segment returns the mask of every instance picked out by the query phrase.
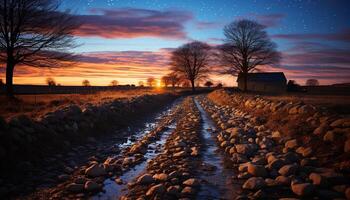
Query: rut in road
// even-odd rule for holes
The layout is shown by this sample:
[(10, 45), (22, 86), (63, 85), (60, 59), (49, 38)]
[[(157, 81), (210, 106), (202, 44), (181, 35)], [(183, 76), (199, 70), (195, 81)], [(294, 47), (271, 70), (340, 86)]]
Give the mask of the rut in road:
[[(177, 128), (171, 133), (162, 149), (162, 153), (158, 155), (148, 162), (147, 168), (136, 176), (132, 175), (133, 179), (129, 184), (128, 191), (122, 193), (121, 199), (135, 199), (139, 198), (148, 199), (178, 199), (182, 198), (193, 199), (232, 199), (235, 195), (234, 188), (232, 182), (233, 170), (224, 167), (224, 157), (221, 153), (215, 141), (216, 134), (214, 122), (209, 117), (200, 104), (195, 98), (187, 98), (183, 106), (182, 116), (177, 123)], [(145, 180), (148, 180), (146, 184)]]
[(216, 127), (214, 123), (210, 118), (197, 99), (196, 98), (195, 103), (200, 113), (202, 122), (201, 133), (203, 137), (203, 141), (202, 139), (204, 149), (202, 155), (202, 163), (201, 170), (199, 178), (201, 179), (203, 184), (201, 184), (200, 190), (197, 196), (197, 199), (231, 199), (234, 195), (232, 177), (234, 174), (232, 169), (225, 168), (224, 164), (225, 160), (218, 147), (215, 140), (216, 134)]

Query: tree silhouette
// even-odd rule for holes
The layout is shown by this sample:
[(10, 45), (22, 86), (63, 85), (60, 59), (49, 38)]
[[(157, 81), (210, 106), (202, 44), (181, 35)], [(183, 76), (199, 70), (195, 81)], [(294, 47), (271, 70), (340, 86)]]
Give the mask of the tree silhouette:
[(204, 85), (207, 87), (209, 87), (209, 88), (213, 85), (214, 85), (211, 81), (207, 81)]
[(316, 79), (308, 79), (306, 82), (306, 86), (318, 86), (319, 85), (319, 81)]
[(150, 87), (154, 87), (156, 83), (156, 79), (153, 77), (149, 77), (147, 80), (147, 85)]
[(6, 63), (6, 81), (7, 95), (13, 98), (13, 74), (15, 66), (20, 65), (38, 67), (59, 67), (65, 65), (69, 62), (75, 60), (73, 54), (69, 53), (69, 49), (75, 47), (74, 40), (72, 33), (79, 25), (68, 12), (61, 12), (58, 10), (60, 3), (55, 0), (1, 0), (0, 5), (0, 62)]
[(143, 81), (139, 81), (138, 84), (140, 87), (144, 87), (144, 82)]
[(49, 77), (46, 79), (46, 82), (49, 87), (50, 86), (56, 86), (56, 82), (53, 78)]
[(168, 87), (169, 84), (170, 86), (171, 82), (171, 78), (170, 77), (166, 75), (167, 76), (163, 76), (161, 79), (162, 84), (166, 87)]
[(169, 77), (170, 81), (170, 85), (171, 84), (173, 88), (179, 84), (181, 80), (181, 79), (178, 74), (174, 73), (176, 72), (172, 72), (168, 74), (167, 77)]
[(224, 27), (225, 43), (219, 47), (220, 57), (221, 63), (223, 67), (221, 73), (228, 74), (235, 76), (241, 72), (244, 82), (244, 91), (248, 90), (247, 89), (247, 78), (248, 72), (252, 71), (258, 66), (275, 64), (279, 62), (280, 58), (280, 53), (276, 49), (276, 44), (271, 41), (266, 32), (264, 26), (256, 22), (244, 19), (242, 20), (235, 21)]
[(223, 84), (222, 83), (218, 83), (216, 87), (218, 88), (222, 88), (223, 86)]
[(86, 79), (82, 81), (82, 85), (86, 87), (91, 86), (90, 81)]
[(196, 41), (194, 42), (188, 43), (178, 48), (172, 52), (171, 59), (171, 70), (176, 73), (183, 77), (189, 81), (192, 87), (192, 91), (195, 92), (195, 81), (196, 81), (207, 76), (209, 72), (209, 67), (210, 57), (209, 53), (210, 49), (209, 45), (201, 42)]
[(3, 79), (0, 79), (0, 86), (3, 86), (4, 84)]
[(116, 80), (112, 80), (110, 84), (110, 86), (114, 87), (117, 86), (118, 86), (119, 82)]

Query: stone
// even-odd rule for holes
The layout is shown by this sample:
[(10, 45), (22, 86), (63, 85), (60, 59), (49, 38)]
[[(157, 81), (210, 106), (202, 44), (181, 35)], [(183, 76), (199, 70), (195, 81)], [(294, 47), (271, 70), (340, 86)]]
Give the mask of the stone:
[(320, 186), (322, 187), (327, 185), (327, 183), (326, 178), (321, 176), (320, 174), (316, 173), (312, 173), (309, 175), (309, 179), (313, 182), (314, 185)]
[(309, 105), (305, 105), (301, 106), (298, 110), (298, 113), (301, 114), (312, 114), (315, 110), (315, 108), (313, 106)]
[(167, 189), (167, 193), (174, 196), (179, 196), (180, 188), (180, 186), (178, 185), (174, 185), (176, 186), (169, 186)]
[(295, 164), (290, 164), (288, 165), (284, 165), (284, 166), (280, 168), (278, 172), (283, 176), (287, 176), (294, 175), (298, 169), (298, 166)]
[(192, 147), (191, 150), (191, 156), (198, 156), (199, 154), (198, 148), (196, 147)]
[(289, 109), (288, 113), (292, 115), (297, 114), (298, 114), (298, 112), (299, 106), (295, 106), (293, 107), (290, 109)]
[(269, 169), (276, 169), (276, 170), (281, 168), (284, 164), (284, 161), (280, 159), (276, 158), (275, 158), (271, 160), (268, 165)]
[(181, 192), (183, 195), (194, 195), (195, 194), (195, 190), (191, 187), (187, 186), (184, 188), (183, 189)]
[(166, 189), (164, 185), (163, 184), (160, 184), (150, 187), (146, 193), (146, 196), (155, 196), (157, 194), (162, 194), (164, 193)]
[(297, 147), (298, 145), (298, 143), (296, 139), (294, 139), (287, 141), (285, 144), (285, 148), (288, 149), (293, 149)]
[(282, 185), (285, 185), (286, 186), (291, 184), (291, 178), (284, 176), (278, 176), (277, 178), (276, 176), (276, 180), (275, 178), (276, 182), (277, 182)]
[(230, 138), (234, 137), (238, 137), (242, 132), (243, 134), (243, 130), (241, 128), (233, 127), (234, 128), (230, 128), (226, 129), (226, 132), (230, 134)]
[(350, 138), (348, 139), (347, 140), (344, 144), (344, 152), (346, 153), (350, 152)]
[(333, 131), (327, 131), (327, 132), (323, 137), (323, 141), (328, 142), (333, 142), (335, 139), (335, 135)]
[(95, 191), (100, 189), (100, 185), (93, 181), (87, 181), (84, 186), (85, 190), (90, 191)]
[(263, 157), (261, 157), (257, 156), (259, 157), (255, 157), (252, 159), (252, 163), (258, 165), (266, 165), (266, 159)]
[(103, 166), (98, 164), (99, 163), (96, 163), (94, 164), (85, 170), (85, 174), (91, 177), (97, 177), (102, 176), (106, 174), (105, 170)]
[(281, 133), (279, 131), (276, 131), (272, 132), (272, 133), (271, 137), (276, 139), (281, 138)]
[(145, 174), (141, 176), (137, 179), (136, 183), (139, 184), (150, 184), (154, 182), (154, 180), (152, 176), (153, 175), (147, 174)]
[(253, 149), (251, 144), (236, 144), (235, 146), (237, 153), (238, 153), (248, 156), (252, 155), (254, 153), (254, 149)]
[(230, 145), (231, 144), (227, 141), (223, 141), (220, 145), (223, 149), (224, 148)]
[(328, 126), (325, 122), (324, 124), (322, 124), (313, 131), (313, 134), (316, 135), (321, 135), (325, 134), (329, 127)]
[(249, 174), (250, 174), (254, 176), (261, 177), (265, 177), (267, 176), (267, 172), (264, 166), (259, 165), (255, 165), (250, 163), (249, 162), (247, 170)]
[(315, 189), (315, 188), (312, 184), (308, 183), (293, 183), (291, 184), (291, 188), (293, 192), (293, 193), (299, 196), (308, 196), (312, 195)]
[(72, 184), (67, 185), (66, 188), (68, 191), (75, 193), (79, 193), (83, 191), (84, 189), (84, 185), (82, 184), (70, 183)]
[(339, 119), (334, 121), (329, 125), (332, 127), (349, 127), (350, 125), (350, 121), (349, 117), (348, 119), (346, 118), (342, 118), (344, 119)]
[(174, 152), (173, 157), (182, 157), (186, 155), (186, 152), (184, 151), (180, 151), (180, 152), (175, 153)]
[(159, 173), (161, 174), (157, 174), (153, 175), (153, 179), (155, 179), (155, 180), (164, 182), (164, 181), (168, 180), (168, 175), (164, 173)]
[(192, 178), (188, 179), (187, 180), (183, 182), (183, 185), (194, 187), (195, 187), (199, 186), (199, 182), (198, 179)]
[(242, 187), (243, 189), (256, 190), (262, 189), (266, 184), (263, 178), (259, 177), (252, 177), (250, 178), (244, 183)]
[(115, 181), (118, 185), (122, 185), (123, 183), (122, 179), (118, 178), (116, 178)]
[(296, 149), (296, 151), (297, 153), (302, 155), (303, 157), (307, 157), (311, 156), (311, 155), (313, 152), (311, 147), (300, 147)]

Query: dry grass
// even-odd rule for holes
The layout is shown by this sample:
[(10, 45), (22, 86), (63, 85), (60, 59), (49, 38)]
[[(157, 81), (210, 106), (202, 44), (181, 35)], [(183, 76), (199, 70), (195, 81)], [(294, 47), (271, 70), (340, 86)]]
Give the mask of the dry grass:
[(8, 119), (18, 115), (27, 115), (33, 118), (37, 118), (48, 112), (53, 111), (61, 107), (71, 104), (75, 104), (83, 107), (85, 104), (89, 103), (97, 105), (103, 103), (116, 99), (121, 98), (129, 98), (147, 94), (160, 94), (169, 92), (173, 92), (172, 90), (158, 89), (134, 89), (130, 90), (110, 91), (105, 91), (92, 94), (52, 94), (30, 95), (17, 95), (16, 97), (19, 101), (13, 101), (4, 96), (0, 96), (0, 116), (8, 120)]
[(317, 107), (324, 107), (331, 111), (332, 111), (339, 114), (350, 114), (350, 96), (348, 95), (319, 95), (297, 94), (287, 94), (289, 95), (271, 96), (264, 96), (264, 98), (272, 100), (279, 100), (290, 101), (295, 102), (302, 101), (307, 104), (313, 105)]

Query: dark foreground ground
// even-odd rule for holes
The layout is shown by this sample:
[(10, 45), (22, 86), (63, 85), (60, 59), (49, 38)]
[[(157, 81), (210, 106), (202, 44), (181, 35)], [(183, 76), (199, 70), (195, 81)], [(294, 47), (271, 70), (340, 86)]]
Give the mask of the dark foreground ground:
[[(77, 146), (72, 146), (63, 153), (55, 153), (38, 161), (48, 164), (36, 168), (29, 163), (22, 167), (31, 169), (20, 177), (18, 183), (4, 178), (1, 182), (0, 194), (7, 198), (32, 199), (73, 199), (77, 198), (104, 199), (279, 199), (283, 198), (304, 199), (350, 199), (350, 164), (349, 158), (350, 146), (350, 119), (348, 115), (332, 111), (332, 107), (321, 108), (305, 102), (267, 96), (245, 95), (218, 90), (208, 94), (178, 97), (162, 96), (162, 104), (144, 112), (154, 114), (141, 114), (144, 107), (159, 102), (159, 97), (143, 97), (141, 103), (121, 102), (104, 105), (110, 110), (115, 110), (106, 116), (102, 120), (129, 118), (128, 110), (133, 110), (134, 124), (129, 121), (124, 122), (124, 128), (117, 126), (106, 131), (111, 133), (102, 136), (89, 135), (89, 139)], [(77, 119), (64, 117), (61, 119), (76, 121)], [(77, 122), (78, 132), (81, 126)], [(31, 180), (26, 177), (31, 177), (38, 180)], [(126, 105), (126, 110), (120, 110)]]

